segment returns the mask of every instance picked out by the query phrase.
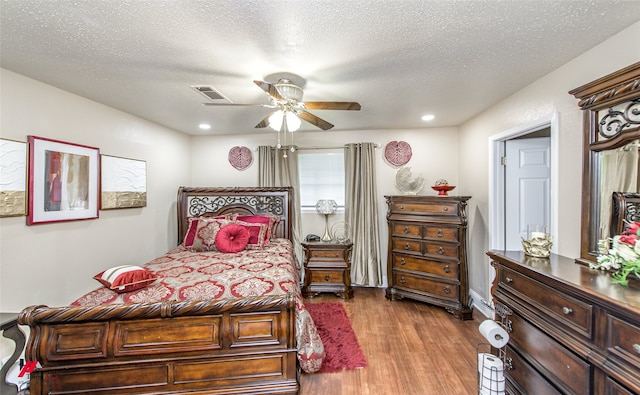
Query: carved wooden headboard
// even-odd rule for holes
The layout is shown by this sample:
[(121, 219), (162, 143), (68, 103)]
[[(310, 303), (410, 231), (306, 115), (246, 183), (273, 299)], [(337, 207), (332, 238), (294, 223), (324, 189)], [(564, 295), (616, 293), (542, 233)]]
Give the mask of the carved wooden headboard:
[(188, 228), (188, 218), (202, 216), (217, 216), (235, 212), (244, 215), (275, 215), (280, 217), (280, 222), (275, 233), (276, 237), (292, 239), (292, 209), (293, 187), (243, 187), (221, 188), (195, 187), (180, 187), (178, 191), (177, 211), (178, 217), (178, 245), (182, 242)]
[(621, 234), (625, 228), (625, 223), (634, 222), (640, 222), (640, 193), (634, 193), (614, 192), (612, 196), (612, 211), (610, 231), (610, 236)]

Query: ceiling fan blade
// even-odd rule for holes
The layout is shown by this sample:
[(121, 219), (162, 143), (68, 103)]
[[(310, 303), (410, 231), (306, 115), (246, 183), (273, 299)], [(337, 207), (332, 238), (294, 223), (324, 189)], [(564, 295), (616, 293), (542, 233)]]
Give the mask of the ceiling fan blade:
[(332, 129), (334, 125), (310, 113), (305, 111), (301, 111), (301, 112), (297, 114), (298, 117), (324, 130)]
[(306, 102), (302, 102), (306, 108), (312, 110), (356, 110), (356, 111), (361, 109), (361, 105), (356, 102), (326, 102), (312, 101)]
[(271, 116), (275, 111), (270, 113), (262, 120), (262, 121), (255, 126), (255, 128), (263, 128), (269, 126), (269, 119)]
[(202, 105), (209, 106), (235, 106), (256, 107), (275, 108), (278, 107), (270, 104), (255, 104), (235, 103), (212, 103), (206, 102)]
[(264, 91), (270, 96), (277, 100), (281, 101), (285, 101), (286, 100), (280, 93), (274, 85), (270, 83), (264, 81), (254, 80), (254, 83)]

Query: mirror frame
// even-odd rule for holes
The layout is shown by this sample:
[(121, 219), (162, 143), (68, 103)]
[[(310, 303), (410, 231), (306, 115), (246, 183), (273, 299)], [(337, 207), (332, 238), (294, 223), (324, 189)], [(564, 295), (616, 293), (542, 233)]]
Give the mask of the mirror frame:
[[(583, 169), (582, 192), (581, 255), (577, 260), (579, 263), (588, 264), (595, 261), (597, 256), (598, 226), (600, 222), (599, 203), (599, 187), (600, 183), (599, 160), (599, 152), (621, 147), (634, 140), (640, 138), (640, 61), (634, 64), (572, 90), (568, 92), (580, 100), (578, 105), (583, 112)], [(628, 103), (627, 112), (635, 116), (623, 124), (611, 119), (612, 107)], [(609, 127), (615, 129), (612, 134)]]

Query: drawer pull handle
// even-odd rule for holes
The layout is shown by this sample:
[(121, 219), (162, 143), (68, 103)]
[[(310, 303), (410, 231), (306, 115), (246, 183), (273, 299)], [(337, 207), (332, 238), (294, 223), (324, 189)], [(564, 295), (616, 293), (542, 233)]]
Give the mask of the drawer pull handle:
[(408, 226), (406, 226), (405, 228), (404, 226), (403, 233), (408, 234), (410, 231)]
[(316, 251), (314, 254), (315, 257), (318, 257), (318, 253)]
[(406, 262), (404, 258), (401, 258), (400, 261), (400, 265), (405, 265), (406, 263)]
[(410, 245), (407, 243), (404, 244), (404, 249), (407, 250), (409, 250), (410, 249)]
[(513, 282), (513, 278), (507, 277), (505, 278), (505, 282), (509, 284)]
[(513, 364), (513, 359), (511, 357), (507, 357), (505, 360), (505, 366), (506, 370), (512, 370), (514, 369)]
[(640, 344), (636, 344), (638, 343), (634, 344), (633, 343), (632, 347), (635, 352), (640, 354)]
[(444, 211), (446, 212), (450, 210), (449, 209), (448, 207), (444, 207), (443, 210)]
[(567, 307), (563, 307), (562, 310), (563, 314), (568, 315), (572, 313), (573, 311), (572, 309)]
[(324, 276), (325, 281), (329, 281), (330, 280), (330, 276), (329, 275), (325, 275), (325, 278)]
[(505, 323), (505, 330), (509, 333), (511, 333), (513, 331), (513, 327), (512, 326), (513, 322), (511, 320), (507, 319)]
[(449, 286), (445, 286), (443, 289), (444, 293), (446, 294), (450, 294), (451, 292), (451, 290)]
[(436, 232), (437, 237), (442, 238), (444, 235), (443, 231), (440, 229), (438, 229), (437, 234)]
[(404, 277), (405, 276), (401, 276), (399, 282), (402, 284), (406, 283), (406, 281)]
[(443, 247), (439, 247), (438, 249), (438, 253), (442, 255), (443, 253), (444, 255), (445, 251)]
[(339, 253), (336, 252), (335, 255), (336, 259), (337, 258), (339, 257)]
[(399, 208), (400, 210), (404, 210), (404, 206), (402, 205), (400, 205)]
[(445, 265), (443, 269), (443, 270), (445, 273), (449, 273), (451, 272), (450, 267), (449, 265)]

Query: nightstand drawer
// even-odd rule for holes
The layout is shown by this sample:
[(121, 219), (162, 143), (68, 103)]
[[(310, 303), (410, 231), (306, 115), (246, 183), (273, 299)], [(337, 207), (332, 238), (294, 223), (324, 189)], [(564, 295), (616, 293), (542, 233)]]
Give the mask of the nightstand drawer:
[(436, 215), (457, 216), (457, 203), (453, 202), (449, 203), (445, 202), (440, 203), (420, 202), (407, 202), (400, 201), (398, 202), (394, 202), (390, 208), (391, 211), (402, 214), (431, 215)]
[(312, 270), (309, 272), (311, 283), (336, 283), (343, 284), (344, 274), (344, 270)]
[(445, 283), (400, 272), (396, 271), (394, 273), (394, 281), (396, 286), (409, 289), (416, 290), (420, 292), (435, 295), (444, 298), (453, 299), (457, 299), (459, 290), (457, 285), (448, 283)]
[(592, 334), (593, 306), (573, 298), (565, 294), (559, 292), (550, 287), (522, 275), (509, 269), (505, 268), (501, 272), (500, 281), (500, 285), (510, 289), (523, 300), (524, 304), (531, 304), (533, 310), (540, 310), (555, 318), (557, 322), (570, 327), (574, 332), (591, 340)]
[(619, 358), (623, 363), (628, 364), (631, 369), (636, 370), (640, 369), (640, 328), (614, 316), (607, 316), (607, 326), (611, 329), (608, 331), (607, 346), (607, 351), (612, 354), (618, 359)]
[(416, 253), (422, 254), (422, 242), (416, 240), (406, 239), (394, 238), (392, 242), (392, 249), (395, 251), (400, 251)]
[(318, 259), (325, 260), (346, 260), (345, 254), (345, 250), (343, 249), (338, 250), (324, 249), (318, 249), (310, 252), (310, 260), (314, 260)]
[(421, 226), (418, 224), (414, 224), (397, 222), (393, 224), (392, 235), (394, 236), (407, 237), (411, 237), (422, 238), (421, 230)]
[(425, 226), (425, 238), (429, 239), (433, 239), (447, 241), (458, 242), (458, 230), (459, 229), (455, 228), (436, 226)]
[(446, 262), (427, 259), (423, 259), (406, 255), (397, 254), (393, 254), (393, 267), (399, 269), (413, 271), (417, 271), (455, 279), (457, 279), (459, 274), (459, 266), (457, 262)]

